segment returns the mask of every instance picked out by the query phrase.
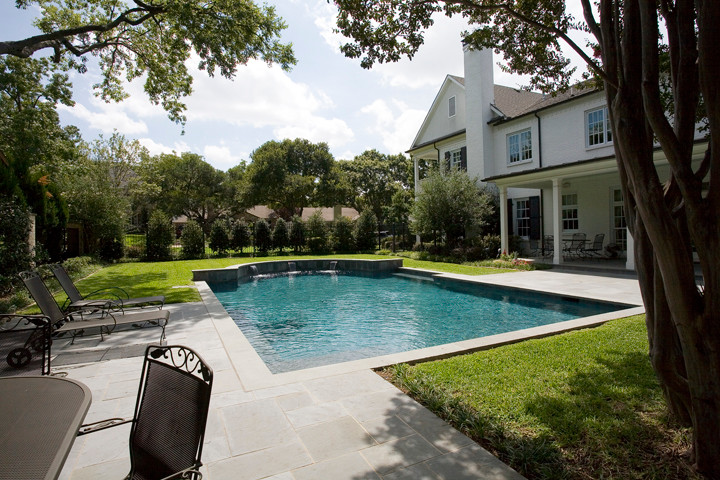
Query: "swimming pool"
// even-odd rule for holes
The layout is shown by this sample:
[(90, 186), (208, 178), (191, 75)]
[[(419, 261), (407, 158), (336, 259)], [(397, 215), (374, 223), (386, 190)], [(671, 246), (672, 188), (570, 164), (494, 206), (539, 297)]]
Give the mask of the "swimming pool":
[(349, 272), (298, 272), (253, 277), (247, 281), (210, 284), (214, 294), (272, 372), (279, 373), (417, 349), (580, 318), (621, 309), (624, 305), (574, 299), (552, 295), (441, 279), (420, 279), (388, 274), (364, 274)]

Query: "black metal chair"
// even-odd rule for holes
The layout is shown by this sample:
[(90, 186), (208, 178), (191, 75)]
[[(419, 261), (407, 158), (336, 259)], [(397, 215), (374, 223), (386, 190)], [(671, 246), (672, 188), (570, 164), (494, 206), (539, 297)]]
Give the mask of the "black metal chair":
[(134, 415), (132, 419), (110, 419), (83, 426), (80, 430), (79, 436), (126, 423), (132, 423), (130, 434), (130, 454), (131, 470), (127, 478), (133, 480), (152, 480), (181, 478), (186, 479), (200, 479), (201, 455), (213, 381), (213, 371), (195, 351), (183, 346), (170, 346), (150, 345), (146, 351)]
[(582, 254), (587, 257), (603, 257), (603, 246), (605, 234), (603, 233), (595, 235), (593, 242), (588, 246), (582, 248)]
[(572, 237), (570, 242), (565, 244), (563, 250), (564, 256), (565, 258), (574, 257), (578, 258), (581, 256), (586, 240), (586, 233), (574, 233)]
[(0, 319), (0, 376), (39, 375), (50, 375), (51, 328), (49, 319), (41, 315), (31, 315), (1, 314)]
[[(73, 310), (89, 308), (120, 309), (135, 307), (154, 306), (160, 309), (164, 307), (165, 297), (163, 295), (144, 297), (130, 298), (127, 292), (123, 289), (119, 287), (115, 287), (100, 289), (83, 296), (79, 291), (65, 269), (61, 264), (54, 264), (49, 267), (53, 274), (67, 295), (68, 299), (65, 305), (63, 305), (63, 310)], [(101, 298), (97, 299), (91, 298), (97, 295), (102, 296), (110, 296), (113, 298)]]

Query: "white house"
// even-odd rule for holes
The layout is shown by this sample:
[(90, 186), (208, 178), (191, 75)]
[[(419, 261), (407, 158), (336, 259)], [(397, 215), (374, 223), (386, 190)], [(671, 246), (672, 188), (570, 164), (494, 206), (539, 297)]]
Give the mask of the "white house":
[[(515, 235), (552, 253), (552, 263), (563, 263), (562, 246), (576, 233), (585, 233), (589, 241), (599, 234), (604, 234), (604, 245), (615, 244), (627, 259), (626, 267), (633, 270), (632, 240), (626, 228), (620, 181), (615, 159), (604, 92), (588, 88), (574, 88), (555, 97), (494, 84), (492, 50), (477, 51), (465, 48), (464, 78), (447, 75), (408, 153), (415, 161), (417, 186), (418, 159), (436, 159), (467, 170), (470, 175), (497, 186), (500, 195), (502, 247), (507, 250), (509, 237)], [(669, 168), (661, 150), (656, 149), (655, 159), (661, 177), (669, 177)], [(707, 145), (698, 132), (694, 153), (695, 160), (699, 162)]]

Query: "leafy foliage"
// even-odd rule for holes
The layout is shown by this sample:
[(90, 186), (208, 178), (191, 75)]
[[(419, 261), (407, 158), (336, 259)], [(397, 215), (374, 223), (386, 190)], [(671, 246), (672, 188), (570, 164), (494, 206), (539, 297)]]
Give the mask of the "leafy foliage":
[(368, 251), (375, 250), (377, 238), (377, 220), (373, 212), (369, 210), (366, 210), (361, 213), (359, 217), (355, 222), (354, 235), (355, 246), (358, 251)]
[(157, 210), (151, 214), (148, 224), (146, 239), (146, 256), (149, 261), (167, 260), (171, 258), (171, 247), (173, 243), (175, 235), (171, 220), (164, 212)]
[(210, 249), (217, 254), (225, 254), (230, 248), (231, 244), (229, 227), (226, 220), (218, 219), (212, 225), (210, 233), (209, 244)]
[(333, 223), (332, 236), (332, 247), (335, 252), (352, 252), (355, 248), (353, 234), (353, 222), (347, 217), (342, 216)]
[(0, 200), (0, 296), (8, 294), (12, 289), (12, 285), (18, 273), (29, 268), (32, 259), (28, 244), (28, 238), (30, 229), (29, 218), (27, 208), (23, 206), (17, 201), (1, 195)]
[(269, 251), (272, 245), (272, 241), (271, 232), (269, 225), (264, 219), (259, 219), (261, 220), (256, 221), (254, 227), (254, 240), (256, 249), (261, 252), (265, 252)]
[(320, 210), (316, 210), (308, 219), (305, 226), (305, 238), (306, 244), (311, 253), (321, 253), (328, 250), (329, 232), (326, 222), (323, 218)]
[(231, 232), (231, 237), (230, 248), (236, 251), (241, 251), (246, 247), (250, 246), (251, 242), (251, 235), (249, 229), (247, 225), (244, 221), (241, 220), (233, 222)]
[(289, 244), (294, 250), (297, 254), (304, 247), (305, 243), (305, 225), (302, 219), (298, 216), (294, 216), (291, 223), (289, 235)]
[(272, 243), (274, 248), (281, 251), (289, 245), (289, 233), (286, 222), (282, 218), (278, 218), (273, 229), (272, 234)]
[(182, 231), (180, 241), (182, 248), (182, 257), (185, 259), (196, 259), (205, 257), (204, 233), (198, 224), (193, 220), (188, 220)]
[(98, 95), (107, 101), (124, 99), (127, 95), (123, 87), (123, 80), (145, 79), (144, 89), (153, 103), (162, 105), (172, 120), (185, 123), (183, 98), (192, 92), (192, 80), (186, 63), (194, 57), (198, 58), (198, 68), (213, 76), (217, 70), (224, 77), (233, 79), (238, 67), (253, 59), (261, 59), (268, 63), (279, 63), (285, 70), (296, 62), (290, 45), (279, 42), (280, 33), (286, 26), (271, 6), (257, 6), (252, 0), (170, 1), (152, 3), (103, 0), (93, 0), (79, 3), (60, 0), (17, 0), (17, 8), (28, 8), (36, 3), (41, 13), (34, 24), (44, 33), (25, 39), (0, 43), (0, 54), (26, 58), (43, 49), (53, 49), (55, 62), (64, 60), (82, 74), (87, 70), (87, 54), (97, 56), (102, 74), (101, 81), (95, 86)]

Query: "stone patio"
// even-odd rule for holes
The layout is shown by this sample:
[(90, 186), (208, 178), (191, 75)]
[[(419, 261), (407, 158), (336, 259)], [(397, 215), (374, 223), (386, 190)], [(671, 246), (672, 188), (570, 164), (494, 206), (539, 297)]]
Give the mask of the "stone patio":
[[(203, 302), (166, 306), (172, 313), (167, 330), (168, 344), (183, 344), (197, 350), (214, 369), (215, 379), (202, 459), (204, 479), (259, 479), (288, 480), (319, 479), (482, 479), (515, 480), (523, 477), (373, 372), (370, 368), (418, 357), (418, 351), (275, 375), (271, 374), (202, 282), (197, 283)], [(86, 383), (94, 397), (85, 423), (111, 417), (132, 417), (145, 345), (159, 341), (160, 328), (144, 328), (113, 332), (102, 344), (96, 336), (78, 339), (71, 347), (66, 340), (53, 344), (53, 370)], [(77, 438), (60, 479), (122, 478), (129, 469), (128, 445), (129, 425), (125, 425)], [(638, 305), (640, 298), (636, 280), (536, 271), (478, 277), (458, 276), (465, 279), (552, 291), (567, 291)], [(462, 341), (454, 346), (426, 352), (430, 356), (469, 346)], [(565, 326), (574, 329), (608, 320), (603, 318)], [(517, 333), (493, 339), (501, 344), (519, 339)], [(615, 317), (643, 311), (635, 308)], [(529, 336), (553, 333), (529, 332)]]

